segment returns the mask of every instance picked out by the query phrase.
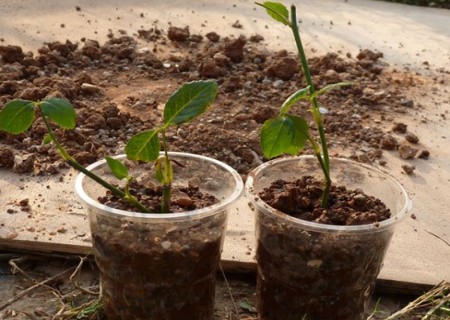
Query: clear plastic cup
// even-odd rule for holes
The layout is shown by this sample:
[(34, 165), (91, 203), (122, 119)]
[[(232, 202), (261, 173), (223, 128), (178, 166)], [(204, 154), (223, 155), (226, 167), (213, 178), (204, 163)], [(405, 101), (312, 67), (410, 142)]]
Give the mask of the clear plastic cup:
[[(119, 210), (104, 206), (97, 201), (98, 197), (105, 195), (105, 189), (83, 174), (79, 174), (76, 180), (76, 192), (82, 200), (89, 217), (95, 259), (100, 271), (104, 310), (109, 319), (174, 319), (211, 320), (214, 310), (215, 274), (219, 264), (224, 238), (228, 211), (233, 202), (237, 200), (243, 189), (243, 183), (238, 173), (222, 162), (206, 157), (192, 154), (171, 152), (170, 156), (174, 163), (174, 185), (185, 185), (190, 184), (198, 186), (202, 192), (212, 194), (220, 201), (216, 204), (199, 210), (180, 213), (155, 213), (151, 214)], [(149, 164), (138, 164), (130, 162), (130, 172), (132, 176), (144, 179), (154, 179), (153, 166)], [(109, 171), (105, 160), (90, 165), (87, 169), (97, 174), (113, 184), (121, 184)], [(120, 155), (118, 159), (125, 160), (125, 155)]]
[(341, 320), (364, 319), (366, 309), (396, 224), (404, 217), (412, 205), (402, 185), (388, 174), (366, 165), (343, 159), (331, 159), (330, 163), (332, 180), (335, 185), (342, 185), (350, 189), (360, 188), (368, 195), (378, 198), (384, 202), (391, 211), (391, 217), (387, 220), (374, 224), (351, 226), (341, 226), (322, 224), (302, 220), (292, 217), (269, 206), (259, 197), (259, 193), (275, 180), (282, 179), (292, 181), (308, 174), (322, 180), (323, 173), (315, 156), (300, 156), (302, 157), (276, 159), (260, 166), (250, 173), (245, 186), (247, 195), (253, 204), (256, 213), (257, 263), (257, 296), (259, 317), (263, 320), (282, 320), (297, 319), (322, 320), (326, 319)]

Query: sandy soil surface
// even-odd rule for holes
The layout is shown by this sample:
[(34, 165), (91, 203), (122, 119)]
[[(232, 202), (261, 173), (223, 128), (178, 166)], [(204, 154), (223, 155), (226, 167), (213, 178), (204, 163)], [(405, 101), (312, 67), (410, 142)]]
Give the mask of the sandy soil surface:
[[(0, 25), (2, 32), (0, 37), (7, 43), (19, 45), (34, 51), (44, 43), (57, 40), (64, 41), (69, 38), (75, 41), (84, 38), (104, 40), (109, 30), (125, 30), (130, 34), (143, 27), (148, 28), (157, 21), (160, 26), (166, 29), (169, 24), (181, 26), (189, 25), (194, 33), (205, 33), (215, 29), (223, 35), (259, 33), (269, 39), (269, 45), (273, 48), (282, 47), (293, 51), (294, 47), (290, 35), (282, 26), (278, 26), (267, 20), (264, 11), (256, 9), (253, 1), (244, 0), (222, 3), (213, 0), (192, 2), (178, 1), (147, 1), (141, 0), (119, 1), (115, 0), (109, 1), (68, 0), (55, 2), (41, 0), (16, 0), (12, 2), (1, 2), (0, 7), (1, 16)], [(450, 49), (447, 43), (450, 36), (450, 31), (447, 27), (450, 14), (448, 10), (418, 7), (367, 0), (329, 0), (323, 1), (306, 0), (297, 2), (305, 45), (319, 54), (338, 50), (356, 52), (360, 49), (378, 50), (384, 53), (390, 63), (418, 68), (427, 60), (431, 69), (450, 68)], [(236, 20), (242, 26), (240, 30), (234, 27)]]

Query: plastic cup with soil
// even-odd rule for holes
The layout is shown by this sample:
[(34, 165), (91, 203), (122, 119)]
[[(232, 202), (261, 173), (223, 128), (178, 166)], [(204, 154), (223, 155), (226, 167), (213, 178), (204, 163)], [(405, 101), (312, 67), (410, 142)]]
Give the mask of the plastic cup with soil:
[[(119, 202), (115, 207), (104, 204), (105, 191), (83, 174), (78, 175), (76, 182), (76, 192), (84, 203), (89, 217), (94, 253), (100, 272), (103, 295), (104, 312), (109, 319), (174, 319), (211, 320), (214, 309), (215, 274), (219, 264), (226, 226), (228, 210), (243, 190), (243, 183), (239, 175), (229, 166), (219, 161), (199, 155), (172, 152), (168, 154), (174, 163), (174, 173), (172, 209), (182, 212), (164, 213), (142, 213), (123, 210)], [(130, 163), (130, 172), (140, 184), (143, 198), (158, 198), (157, 182), (154, 175), (152, 164)], [(110, 172), (104, 159), (91, 165), (87, 169), (111, 181), (119, 183)], [(192, 192), (198, 195), (199, 208), (193, 209), (196, 205), (188, 194)], [(123, 160), (127, 157), (122, 155), (117, 158)], [(213, 204), (207, 204), (212, 199)], [(160, 203), (159, 199), (154, 203)]]
[[(343, 320), (364, 319), (367, 305), (370, 298), (386, 252), (396, 226), (410, 208), (410, 202), (403, 187), (389, 175), (369, 166), (343, 159), (331, 159), (333, 187), (330, 196), (330, 206), (327, 211), (320, 207), (320, 201), (323, 173), (316, 158), (311, 155), (270, 161), (262, 165), (249, 174), (245, 188), (256, 212), (257, 262), (257, 295), (259, 320), (284, 320), (295, 319), (322, 320), (326, 319)], [(281, 207), (285, 213), (273, 207)]]

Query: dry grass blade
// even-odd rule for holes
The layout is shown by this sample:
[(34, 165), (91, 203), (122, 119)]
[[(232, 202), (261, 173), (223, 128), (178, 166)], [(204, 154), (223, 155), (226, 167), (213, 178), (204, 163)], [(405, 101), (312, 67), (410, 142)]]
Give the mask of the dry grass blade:
[(220, 263), (219, 266), (223, 278), (227, 288), (229, 296), (230, 296), (231, 301), (233, 305), (234, 311), (237, 318), (239, 319), (239, 312), (232, 293), (231, 290), (231, 288), (228, 281), (225, 273)]
[(448, 246), (450, 247), (450, 243), (449, 242), (445, 240), (441, 237), (427, 230), (425, 230), (426, 232), (435, 237), (443, 242)]
[[(63, 296), (59, 295), (56, 297), (61, 305), (61, 307), (57, 313), (51, 319), (95, 319), (102, 307), (102, 296), (101, 287), (97, 286), (94, 286), (86, 288), (79, 285), (77, 279), (82, 269), (84, 263), (87, 257), (80, 257), (80, 261), (70, 277), (70, 281), (77, 289)], [(88, 294), (96, 297), (78, 306), (74, 306), (66, 301), (69, 299), (78, 296), (78, 295)], [(91, 290), (96, 288), (100, 288), (98, 292)]]
[(426, 315), (421, 319), (425, 320), (430, 319), (433, 314), (434, 314), (441, 308), (446, 304), (450, 302), (450, 293), (450, 285), (448, 285), (447, 288), (448, 289), (447, 291), (448, 293), (447, 295), (439, 300), (438, 301), (437, 305), (428, 311)]
[(74, 269), (74, 267), (72, 267), (68, 269), (51, 277), (32, 286), (20, 292), (20, 293), (9, 299), (4, 303), (0, 306), (0, 311), (11, 305), (34, 290), (42, 286), (47, 286), (47, 284), (55, 280)]
[[(432, 289), (416, 299), (410, 303), (404, 308), (396, 312), (384, 320), (391, 320), (400, 319), (405, 316), (410, 315), (416, 312), (418, 313), (426, 307), (429, 311), (423, 316), (422, 320), (433, 319), (431, 318), (441, 307), (450, 302), (450, 283), (443, 281)], [(434, 319), (440, 319), (439, 317)]]

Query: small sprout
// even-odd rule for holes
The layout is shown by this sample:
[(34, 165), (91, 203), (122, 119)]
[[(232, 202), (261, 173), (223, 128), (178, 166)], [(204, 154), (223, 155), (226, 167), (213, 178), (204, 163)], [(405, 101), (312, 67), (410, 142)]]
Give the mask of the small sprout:
[[(171, 95), (165, 106), (163, 117), (164, 122), (162, 126), (142, 132), (132, 137), (128, 142), (125, 149), (128, 159), (149, 162), (155, 162), (155, 178), (163, 184), (163, 194), (161, 208), (161, 212), (170, 212), (171, 186), (173, 178), (173, 171), (171, 161), (168, 155), (168, 146), (166, 136), (166, 132), (168, 128), (181, 125), (194, 119), (204, 112), (215, 99), (218, 88), (217, 83), (213, 81), (194, 81), (184, 85)], [(164, 156), (160, 157), (160, 151), (163, 151)]]

